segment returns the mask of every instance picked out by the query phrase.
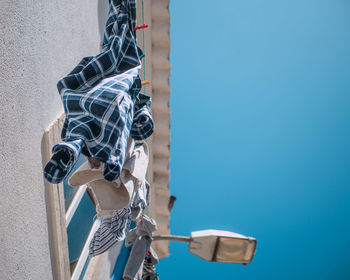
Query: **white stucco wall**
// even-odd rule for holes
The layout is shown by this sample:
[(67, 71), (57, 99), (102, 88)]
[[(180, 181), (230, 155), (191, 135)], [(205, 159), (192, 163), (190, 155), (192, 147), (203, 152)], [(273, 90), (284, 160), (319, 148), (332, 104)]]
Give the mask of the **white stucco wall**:
[(0, 280), (24, 279), (43, 280), (52, 279), (44, 186), (42, 172), (41, 142), (44, 130), (63, 110), (56, 87), (57, 81), (75, 66), (83, 56), (96, 54), (99, 49), (99, 33), (98, 0), (24, 0), (20, 1), (4, 0), (0, 2), (0, 57), (1, 61), (0, 76), (0, 160), (2, 167), (0, 178), (0, 251)]

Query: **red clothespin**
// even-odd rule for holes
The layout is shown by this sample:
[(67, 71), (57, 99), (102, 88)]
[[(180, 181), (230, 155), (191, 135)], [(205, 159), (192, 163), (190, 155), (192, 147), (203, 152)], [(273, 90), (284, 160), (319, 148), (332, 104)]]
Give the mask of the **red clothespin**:
[(133, 28), (133, 30), (144, 29), (144, 28), (148, 28), (148, 25), (146, 24), (141, 24), (143, 25), (139, 25)]

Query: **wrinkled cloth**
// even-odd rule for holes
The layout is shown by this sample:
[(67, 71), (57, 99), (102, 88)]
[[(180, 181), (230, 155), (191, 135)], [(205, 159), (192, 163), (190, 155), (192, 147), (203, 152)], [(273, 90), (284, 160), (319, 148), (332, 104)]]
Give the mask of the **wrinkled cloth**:
[(146, 199), (147, 195), (148, 187), (145, 182), (142, 186), (133, 196), (132, 203), (126, 207), (120, 210), (115, 211), (113, 217), (101, 218), (101, 224), (95, 233), (90, 243), (89, 248), (89, 257), (93, 257), (103, 253), (110, 249), (114, 245), (118, 242), (125, 239), (126, 235), (130, 228), (131, 221), (133, 216), (137, 216), (141, 211), (147, 207), (147, 203)]
[(47, 180), (52, 183), (59, 183), (70, 173), (78, 159), (81, 151), (82, 140), (75, 140), (77, 141), (72, 141), (68, 143), (62, 143), (54, 145), (52, 149), (53, 156), (50, 160), (46, 165), (44, 171), (44, 175)]
[[(99, 217), (112, 216), (115, 210), (122, 208), (131, 202), (132, 196), (133, 193), (138, 191), (145, 182), (149, 157), (147, 144), (143, 143), (142, 145), (134, 148), (130, 157), (126, 160), (119, 178), (114, 182), (108, 182), (104, 180), (94, 181), (87, 184), (94, 194), (96, 198), (96, 210)], [(141, 195), (143, 195), (143, 191), (141, 191)]]
[(151, 108), (151, 98), (148, 96), (140, 93), (137, 99), (135, 106), (135, 112), (131, 130), (130, 135), (136, 140), (143, 140), (148, 138), (152, 134), (154, 129), (154, 125), (153, 121), (150, 106)]
[(127, 206), (131, 201), (133, 193), (139, 189), (145, 181), (149, 158), (149, 155), (147, 143), (144, 142), (136, 146), (132, 137), (129, 137), (127, 148), (126, 157), (120, 177), (116, 181), (112, 182), (104, 180), (102, 172), (102, 165), (97, 169), (92, 169), (89, 163), (85, 162), (82, 166), (73, 173), (69, 180), (69, 185), (78, 187), (86, 183), (89, 188), (90, 193), (95, 203), (98, 217), (107, 217), (112, 216), (114, 212)]
[(82, 151), (86, 156), (90, 156), (104, 163), (103, 175), (106, 180), (113, 181), (119, 177), (125, 158), (126, 149), (134, 114), (134, 97), (128, 93), (128, 86), (131, 86), (131, 80), (123, 79), (127, 76), (131, 77), (138, 74), (139, 67), (130, 70), (118, 76), (105, 79), (92, 90), (81, 95), (66, 93), (63, 97), (63, 101), (66, 117), (62, 132), (62, 140), (68, 142), (72, 140), (76, 137), (83, 137), (85, 146)]
[(131, 209), (131, 214), (130, 218), (134, 221), (136, 221), (141, 215), (143, 210), (146, 209), (149, 203), (150, 184), (145, 180), (142, 185), (135, 194), (135, 197), (130, 205)]
[(152, 247), (150, 247), (150, 248), (146, 255), (144, 262), (142, 274), (142, 279), (145, 280), (158, 280), (158, 276), (156, 270), (155, 265), (158, 264), (159, 260), (158, 256)]
[[(137, 46), (136, 33), (133, 29), (136, 25), (136, 0), (110, 0), (110, 10), (105, 29), (102, 52), (94, 57), (84, 57), (72, 72), (58, 82), (57, 87), (61, 97), (66, 117), (63, 127), (61, 137), (64, 142), (68, 143), (82, 139), (81, 148), (84, 155), (94, 158), (105, 163), (103, 173), (104, 178), (109, 181), (115, 181), (119, 176), (122, 168), (128, 138), (133, 120), (135, 100), (141, 88), (141, 81), (138, 75), (141, 66), (140, 57), (142, 53)], [(74, 159), (67, 161), (68, 166), (61, 169), (61, 165), (57, 165), (56, 170), (52, 164), (44, 170), (44, 176), (48, 181), (57, 183), (65, 177), (75, 164)], [(55, 153), (52, 158), (59, 162), (62, 153)]]
[(125, 280), (140, 280), (142, 276), (143, 265), (145, 258), (146, 254), (149, 250), (151, 245), (153, 232), (156, 230), (156, 222), (152, 219), (146, 215), (142, 215), (142, 220), (137, 224), (136, 228), (132, 229), (127, 236), (125, 240), (125, 246), (128, 247), (133, 245), (130, 254), (129, 258), (124, 271), (123, 278)]

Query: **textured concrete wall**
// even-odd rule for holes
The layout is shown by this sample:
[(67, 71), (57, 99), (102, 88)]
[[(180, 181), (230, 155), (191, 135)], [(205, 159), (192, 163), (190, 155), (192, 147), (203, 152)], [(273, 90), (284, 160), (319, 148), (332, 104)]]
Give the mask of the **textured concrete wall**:
[(1, 61), (0, 72), (0, 158), (2, 165), (0, 180), (0, 211), (0, 279), (10, 280), (15, 279), (52, 279), (44, 183), (42, 173), (41, 142), (44, 130), (63, 110), (56, 87), (58, 79), (70, 71), (83, 56), (94, 55), (99, 51), (99, 39), (98, 0), (24, 0), (20, 1), (4, 0), (0, 4), (0, 57)]

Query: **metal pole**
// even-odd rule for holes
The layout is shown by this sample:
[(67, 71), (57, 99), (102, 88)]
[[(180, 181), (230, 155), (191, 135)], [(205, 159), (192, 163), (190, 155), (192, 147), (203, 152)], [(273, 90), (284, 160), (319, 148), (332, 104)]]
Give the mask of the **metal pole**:
[(164, 235), (157, 235), (153, 236), (153, 241), (157, 241), (161, 240), (172, 241), (189, 242), (191, 241), (191, 239), (190, 237), (180, 236)]

